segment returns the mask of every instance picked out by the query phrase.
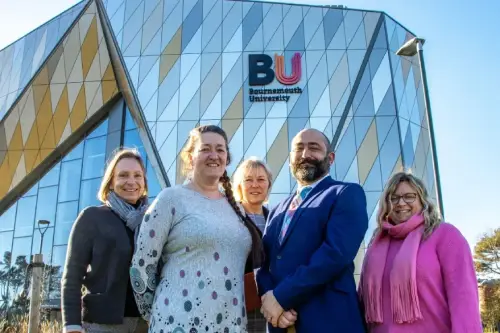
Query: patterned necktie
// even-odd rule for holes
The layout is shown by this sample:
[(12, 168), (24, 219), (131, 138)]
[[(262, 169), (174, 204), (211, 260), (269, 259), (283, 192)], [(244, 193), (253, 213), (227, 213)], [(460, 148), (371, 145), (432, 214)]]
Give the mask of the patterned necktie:
[(293, 216), (295, 212), (301, 203), (312, 189), (312, 187), (308, 186), (302, 188), (294, 198), (290, 204), (290, 206), (285, 215), (282, 227), (279, 238), (280, 245), (281, 244), (283, 240)]

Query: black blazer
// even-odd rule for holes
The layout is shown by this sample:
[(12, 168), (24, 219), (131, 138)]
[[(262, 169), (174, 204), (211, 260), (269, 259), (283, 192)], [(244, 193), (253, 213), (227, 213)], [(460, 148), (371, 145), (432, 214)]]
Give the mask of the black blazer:
[[(123, 322), (129, 276), (129, 269), (133, 253), (133, 247), (130, 241), (126, 225), (108, 206), (93, 206), (85, 209), (80, 213), (72, 228), (68, 245), (67, 256), (61, 283), (63, 325), (81, 325), (82, 321), (110, 325), (119, 324)], [(85, 290), (82, 298), (82, 285)], [(91, 270), (86, 272), (90, 264)]]

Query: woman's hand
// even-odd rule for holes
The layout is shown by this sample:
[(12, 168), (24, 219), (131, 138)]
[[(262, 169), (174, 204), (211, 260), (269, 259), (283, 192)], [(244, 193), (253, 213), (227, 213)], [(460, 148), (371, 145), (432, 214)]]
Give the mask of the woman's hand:
[(295, 324), (295, 323), (297, 319), (297, 313), (296, 311), (292, 309), (293, 310), (283, 312), (278, 321), (278, 324), (280, 328), (287, 328)]

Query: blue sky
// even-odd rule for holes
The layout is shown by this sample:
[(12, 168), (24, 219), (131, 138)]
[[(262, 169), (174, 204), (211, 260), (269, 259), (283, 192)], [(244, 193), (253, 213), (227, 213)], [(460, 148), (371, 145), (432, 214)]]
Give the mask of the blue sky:
[[(500, 178), (496, 173), (500, 160), (500, 41), (498, 35), (500, 28), (500, 0), (484, 0), (474, 6), (472, 1), (434, 0), (405, 1), (395, 0), (344, 0), (340, 2), (320, 0), (274, 0), (276, 2), (343, 5), (352, 8), (383, 10), (413, 32), (427, 40), (424, 48), (439, 161), (446, 220), (458, 226), (472, 247), (481, 234), (500, 225), (500, 218), (495, 215), (500, 189)], [(77, 2), (73, 0), (53, 0), (49, 1), (29, 0), (0, 0), (0, 50)]]

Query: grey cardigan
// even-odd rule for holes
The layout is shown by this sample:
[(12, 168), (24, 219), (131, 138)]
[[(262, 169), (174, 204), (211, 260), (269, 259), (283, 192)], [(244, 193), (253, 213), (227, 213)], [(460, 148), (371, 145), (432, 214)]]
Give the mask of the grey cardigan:
[[(67, 256), (61, 283), (62, 303), (63, 326), (81, 325), (82, 321), (107, 325), (121, 324), (123, 321), (129, 275), (129, 269), (133, 250), (123, 221), (106, 206), (93, 206), (83, 210), (78, 217), (72, 229), (68, 245)], [(82, 298), (82, 285), (85, 290)], [(90, 266), (92, 270), (86, 270)]]

